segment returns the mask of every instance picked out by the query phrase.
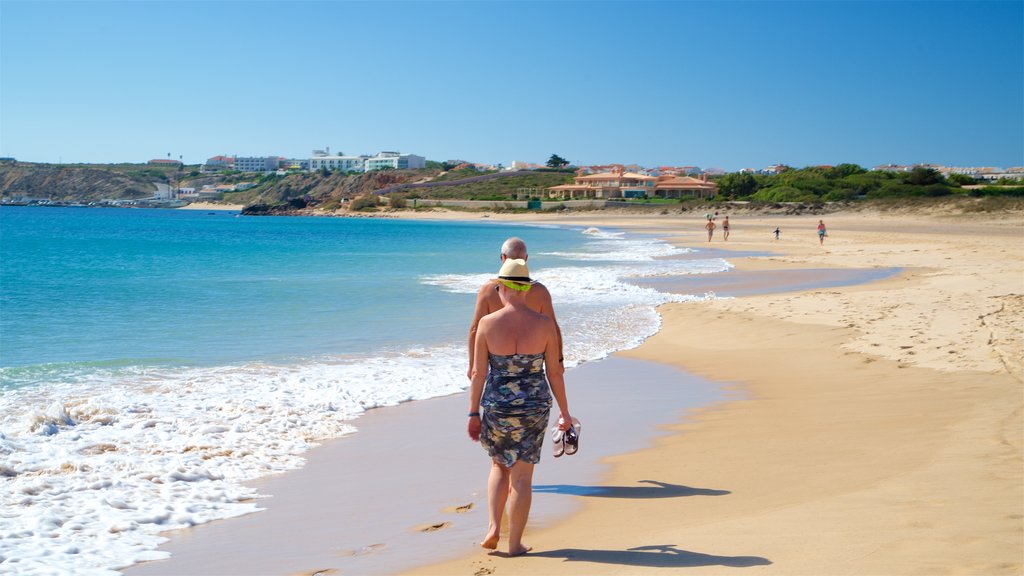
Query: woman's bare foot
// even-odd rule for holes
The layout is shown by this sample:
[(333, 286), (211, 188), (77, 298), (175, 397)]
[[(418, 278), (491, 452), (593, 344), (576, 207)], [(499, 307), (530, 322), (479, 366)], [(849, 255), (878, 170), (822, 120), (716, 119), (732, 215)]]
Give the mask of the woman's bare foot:
[(495, 550), (497, 546), (499, 539), (499, 535), (495, 534), (493, 535), (488, 535), (480, 544), (481, 547), (486, 549)]
[(524, 555), (533, 549), (531, 548), (533, 547), (521, 546), (514, 550), (510, 548), (508, 555), (510, 557), (515, 557)]

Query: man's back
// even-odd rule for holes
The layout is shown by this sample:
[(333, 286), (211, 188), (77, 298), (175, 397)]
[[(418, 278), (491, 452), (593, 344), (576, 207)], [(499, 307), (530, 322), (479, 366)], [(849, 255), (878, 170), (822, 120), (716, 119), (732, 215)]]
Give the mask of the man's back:
[[(551, 302), (551, 295), (547, 288), (538, 282), (531, 285), (530, 289), (526, 295), (526, 302), (530, 309), (549, 316), (553, 318), (553, 308)], [(493, 283), (487, 283), (481, 287), (478, 293), (478, 300), (483, 306), (483, 312), (482, 317), (499, 310), (503, 307), (500, 297)]]

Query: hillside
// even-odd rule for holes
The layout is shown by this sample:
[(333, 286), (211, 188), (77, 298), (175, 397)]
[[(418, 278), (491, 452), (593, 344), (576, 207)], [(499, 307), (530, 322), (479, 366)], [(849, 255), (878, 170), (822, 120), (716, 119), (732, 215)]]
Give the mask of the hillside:
[(283, 203), (292, 198), (307, 197), (316, 203), (340, 202), (344, 199), (349, 199), (400, 184), (417, 182), (436, 174), (436, 170), (389, 170), (355, 174), (333, 172), (326, 174), (320, 172), (296, 173), (280, 176), (271, 175), (260, 178), (258, 186), (249, 190), (224, 194), (224, 201), (233, 204), (272, 204)]
[(0, 197), (6, 201), (31, 198), (63, 202), (86, 202), (145, 198), (153, 195), (157, 184), (197, 188), (205, 184), (253, 182), (257, 185), (245, 191), (224, 193), (222, 201), (233, 204), (286, 205), (289, 200), (300, 198), (313, 205), (336, 207), (345, 201), (371, 193), (398, 194), (408, 198), (511, 199), (523, 188), (539, 189), (571, 181), (569, 172), (500, 172), (482, 173), (471, 170), (444, 172), (434, 169), (376, 171), (364, 174), (326, 173), (319, 172), (263, 175), (235, 173), (201, 175), (196, 167), (167, 167), (142, 164), (69, 165), (11, 162), (0, 164)]
[(88, 165), (82, 164), (66, 165), (44, 164), (16, 162), (0, 164), (0, 197), (6, 200), (22, 197), (43, 198), (55, 201), (76, 202), (110, 199), (132, 199), (152, 196), (156, 189), (155, 183), (168, 183), (170, 169), (160, 167), (153, 167), (141, 164), (123, 165)]
[(311, 173), (290, 174), (282, 177), (268, 176), (261, 179), (259, 186), (242, 192), (224, 194), (224, 200), (228, 203), (250, 205), (257, 204), (270, 206), (287, 203), (290, 199), (301, 198), (310, 205), (334, 209), (344, 201), (372, 193), (394, 195), (410, 198), (432, 198), (494, 200), (513, 199), (522, 188), (539, 189), (571, 181), (571, 174), (564, 172), (507, 172), (482, 174), (474, 172), (440, 174), (437, 170), (413, 170), (377, 171), (363, 174)]

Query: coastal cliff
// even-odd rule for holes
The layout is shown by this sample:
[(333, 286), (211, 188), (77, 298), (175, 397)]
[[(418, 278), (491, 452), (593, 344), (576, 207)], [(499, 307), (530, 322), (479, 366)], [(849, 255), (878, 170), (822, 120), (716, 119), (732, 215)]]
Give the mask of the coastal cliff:
[(134, 199), (152, 196), (157, 189), (156, 184), (169, 182), (165, 169), (153, 168), (142, 165), (114, 165), (108, 166), (43, 164), (18, 162), (0, 164), (0, 196), (5, 200), (15, 200), (19, 198), (34, 198), (68, 202), (97, 201), (107, 199)]
[(197, 166), (157, 166), (145, 164), (76, 164), (68, 165), (16, 162), (0, 163), (0, 199), (5, 202), (40, 200), (75, 203), (108, 200), (134, 200), (151, 197), (160, 186), (200, 189), (205, 185), (228, 185), (249, 184), (245, 190), (224, 192), (217, 200), (229, 204), (255, 207), (254, 213), (286, 214), (309, 210), (332, 212), (343, 207), (352, 208), (350, 202), (360, 198), (371, 199), (375, 195), (386, 195), (397, 203), (409, 198), (506, 201), (514, 199), (525, 192), (535, 195), (546, 188), (571, 181), (572, 172), (563, 170), (516, 172), (480, 172), (473, 170), (442, 171), (438, 169), (383, 170), (366, 173), (310, 172), (257, 174), (232, 172), (201, 174)]

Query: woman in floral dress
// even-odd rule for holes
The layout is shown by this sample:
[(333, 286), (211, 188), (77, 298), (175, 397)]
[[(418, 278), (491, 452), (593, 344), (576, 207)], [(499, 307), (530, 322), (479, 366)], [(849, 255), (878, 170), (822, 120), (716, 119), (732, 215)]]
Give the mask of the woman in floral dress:
[(488, 488), (489, 528), (481, 546), (490, 549), (497, 548), (502, 517), (507, 500), (509, 507), (509, 556), (518, 556), (530, 550), (521, 542), (532, 500), (532, 478), (534, 466), (539, 461), (553, 396), (561, 414), (560, 428), (568, 428), (572, 420), (568, 409), (556, 325), (550, 317), (533, 311), (526, 305), (526, 294), (532, 284), (525, 259), (506, 259), (494, 283), (503, 303), (503, 308), (481, 319), (476, 336), (467, 428), (470, 438), (481, 443), (492, 459)]

